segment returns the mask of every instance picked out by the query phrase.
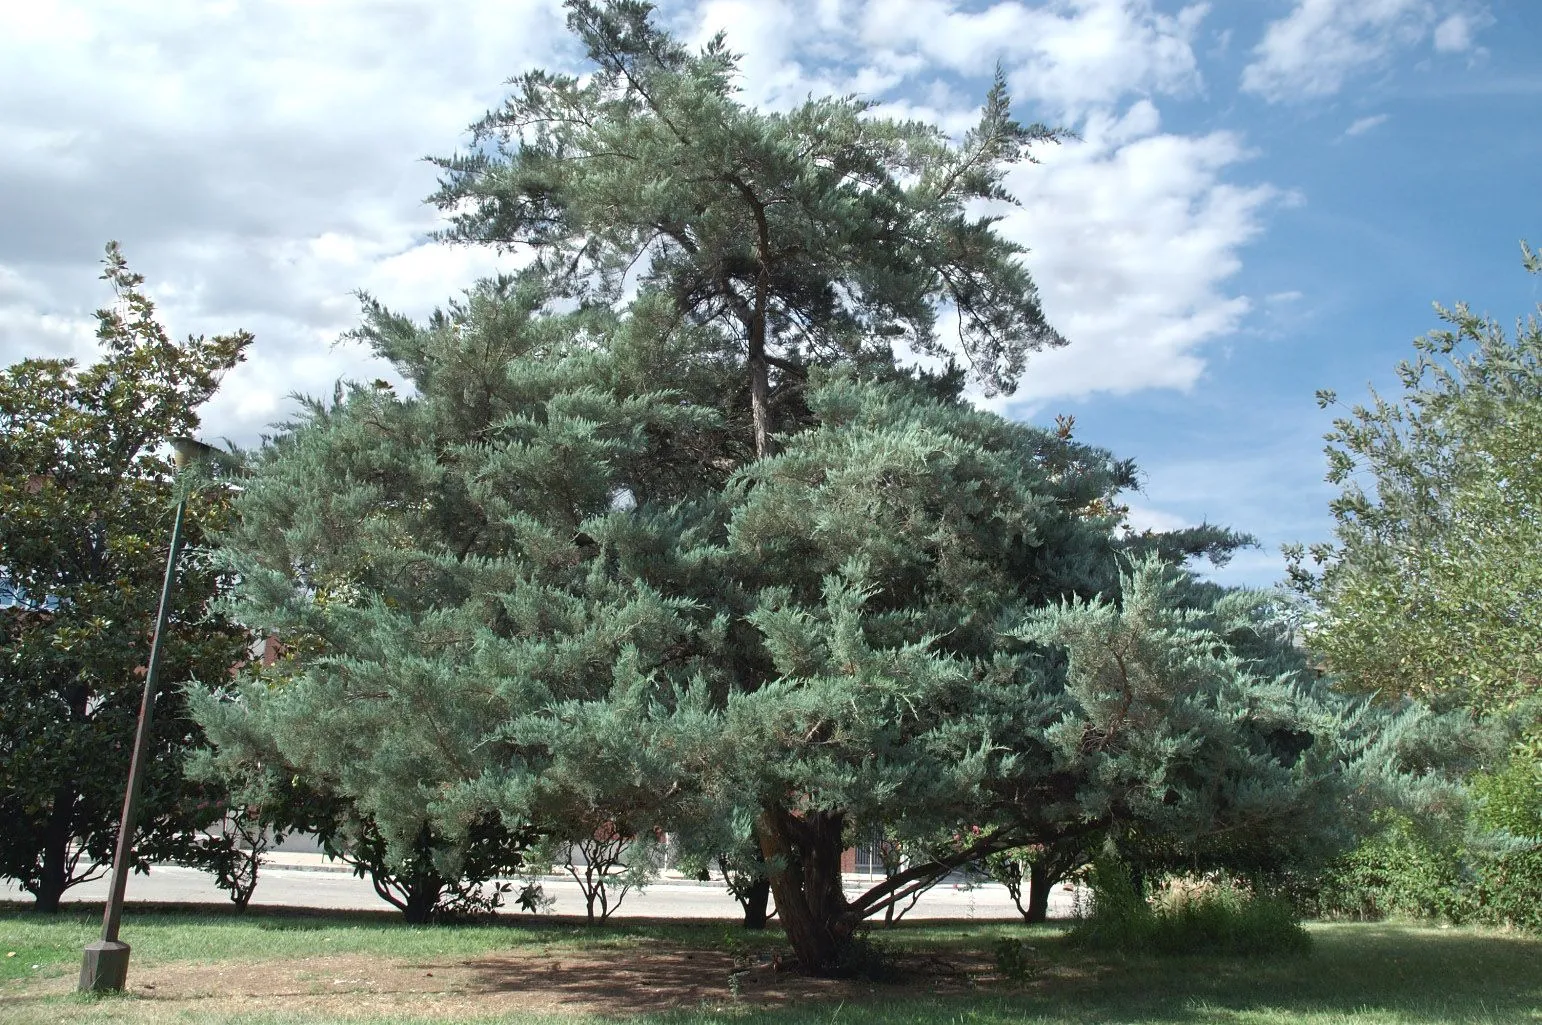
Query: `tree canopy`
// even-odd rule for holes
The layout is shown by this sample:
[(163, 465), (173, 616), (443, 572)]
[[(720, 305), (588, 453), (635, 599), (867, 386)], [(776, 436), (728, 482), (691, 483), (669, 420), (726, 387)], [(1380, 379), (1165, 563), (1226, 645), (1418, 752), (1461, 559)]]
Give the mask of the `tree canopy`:
[[(1313, 646), (1344, 685), (1394, 696), (1407, 695), (1494, 713), (1542, 697), (1542, 623), (1538, 619), (1542, 564), (1538, 559), (1542, 434), (1542, 326), (1534, 315), (1518, 323), (1512, 340), (1500, 324), (1462, 306), (1437, 310), (1449, 327), (1416, 340), (1417, 358), (1398, 367), (1405, 395), (1395, 404), (1373, 393), (1371, 405), (1355, 405), (1328, 436), (1329, 481), (1344, 489), (1332, 506), (1338, 543), (1311, 546), (1312, 570), (1300, 545), (1287, 548), (1296, 589), (1314, 602), (1307, 629)], [(1542, 274), (1542, 261), (1522, 246), (1528, 271)], [(1325, 406), (1336, 397), (1323, 391), (1318, 400)]]
[[(101, 359), (83, 368), (66, 359), (28, 359), (0, 371), (0, 820), (0, 872), (33, 894), (40, 908), (56, 909), (61, 893), (100, 870), (111, 859), (175, 504), (167, 440), (197, 431), (199, 408), (214, 394), (220, 375), (240, 361), (252, 337), (244, 333), (174, 342), (155, 320), (155, 309), (115, 244), (110, 244), (103, 278), (113, 284), (118, 304), (97, 312)], [(223, 577), (199, 549), (207, 533), (228, 517), (228, 496), (216, 488), (193, 494), (184, 528), (190, 549), (180, 568), (164, 654), (166, 680), (218, 682), (245, 656), (246, 632), (208, 610)], [(186, 716), (178, 687), (168, 686), (157, 699), (136, 853), (138, 861), (195, 856), (198, 828), (219, 817), (218, 793), (184, 779), (180, 754), (201, 742), (199, 728)]]
[[(596, 68), (585, 80), (533, 71), (475, 131), (473, 151), (440, 161), (452, 240), (530, 246), (536, 259), (518, 274), (482, 282), (420, 326), (368, 298), (359, 335), (412, 386), (348, 385), (306, 409), (260, 450), (222, 557), (240, 580), (230, 613), (287, 644), (292, 660), (282, 680), (252, 680), (199, 708), (212, 737), (239, 752), (242, 735), (366, 812), (399, 862), (429, 830), (446, 866), (489, 815), (514, 835), (573, 840), (668, 831), (703, 855), (745, 838), (756, 847), (797, 957), (813, 972), (840, 972), (857, 924), (967, 861), (1028, 844), (1111, 837), (1151, 858), (1274, 869), (1342, 846), (1364, 800), (1416, 781), (1429, 767), (1409, 738), (1422, 713), (1372, 711), (1318, 682), (1262, 597), (1199, 584), (1182, 566), (1192, 556), (1222, 560), (1253, 539), (1212, 525), (1165, 533), (1126, 531), (1117, 494), (1135, 483), (1134, 465), (1071, 436), (976, 410), (962, 396), (966, 372), (907, 369), (903, 351), (962, 356), (981, 386), (1009, 391), (1029, 351), (1063, 341), (1045, 323), (1018, 248), (964, 209), (973, 200), (1003, 201), (1002, 168), (1055, 133), (1013, 122), (999, 75), (977, 128), (956, 146), (933, 127), (878, 119), (857, 99), (816, 99), (782, 115), (748, 109), (732, 98), (735, 61), (720, 37), (694, 55), (653, 26), (645, 3), (569, 1), (569, 22)], [(841, 849), (878, 830), (930, 853), (853, 899), (841, 890)], [(959, 314), (956, 344), (939, 337), (939, 312)]]
[[(1015, 122), (1000, 71), (977, 124), (956, 146), (934, 125), (871, 116), (872, 103), (853, 96), (814, 98), (788, 112), (761, 112), (736, 100), (737, 61), (721, 33), (695, 54), (652, 23), (652, 5), (629, 0), (568, 0), (568, 23), (594, 67), (583, 79), (536, 69), (512, 80), (513, 95), (474, 126), (471, 150), (435, 161), (445, 172), (433, 201), (452, 214), (448, 240), (531, 246), (540, 265), (576, 294), (614, 302), (629, 284), (670, 297), (675, 319), (727, 328), (744, 359), (755, 452), (765, 455), (776, 432), (798, 423), (797, 399), (810, 365), (873, 360), (887, 366), (894, 344), (949, 361), (960, 353), (988, 393), (1013, 391), (1028, 352), (1065, 342), (1045, 321), (1030, 274), (1018, 258), (1024, 249), (993, 231), (995, 216), (969, 216), (971, 201), (1011, 202), (1002, 184), (1005, 167), (1060, 136), (1048, 127)], [(956, 350), (936, 332), (939, 306), (959, 319)]]
[[(1391, 721), (1322, 686), (1272, 617), (1266, 596), (1224, 592), (1178, 568), (1189, 553), (1223, 557), (1246, 539), (1212, 527), (1170, 537), (1121, 531), (1113, 496), (1132, 481), (1133, 467), (1056, 429), (1039, 429), (976, 410), (933, 380), (812, 369), (807, 399), (811, 426), (725, 478), (715, 465), (730, 427), (717, 401), (726, 378), (646, 315), (560, 309), (539, 270), (483, 283), (421, 327), (370, 303), (361, 334), (412, 383), (412, 394), (358, 384), (308, 409), (259, 452), (222, 552), (241, 579), (230, 612), (289, 646), (292, 661), (282, 680), (254, 680), (199, 708), (215, 742), (240, 752), (242, 730), (259, 732), (290, 770), (326, 784), (371, 817), (400, 861), (429, 829), (444, 866), (489, 814), (515, 834), (581, 840), (602, 827), (638, 836), (669, 830), (686, 846), (719, 844), (737, 821), (761, 849), (783, 923), (810, 969), (836, 972), (856, 925), (959, 864), (1010, 847), (1116, 834), (1149, 855), (1266, 870), (1311, 859), (1348, 841), (1358, 799), (1376, 791), (1416, 713)], [(840, 891), (839, 857), (854, 835), (877, 829), (935, 852), (853, 900)], [(928, 842), (965, 832), (976, 839), (946, 847)]]

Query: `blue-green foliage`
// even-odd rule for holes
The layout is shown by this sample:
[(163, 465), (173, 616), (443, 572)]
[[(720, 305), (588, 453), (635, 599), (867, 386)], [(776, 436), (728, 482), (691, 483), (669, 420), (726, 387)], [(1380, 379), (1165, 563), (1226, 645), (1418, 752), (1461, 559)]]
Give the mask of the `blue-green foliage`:
[[(584, 79), (533, 71), (476, 130), (478, 152), (446, 159), (439, 202), (457, 211), (450, 237), (533, 247), (532, 269), (479, 287), (421, 327), (370, 303), (361, 336), (409, 382), (411, 393), (358, 385), (316, 404), (261, 451), (226, 556), (242, 582), (235, 614), (289, 646), (277, 683), (254, 682), (202, 715), (238, 763), (268, 752), (375, 822), (392, 858), (405, 858), (427, 826), (448, 873), (476, 822), (560, 839), (673, 831), (697, 860), (726, 851), (739, 863), (763, 864), (804, 967), (835, 971), (860, 921), (959, 863), (1022, 845), (1118, 842), (1146, 862), (1238, 863), (1262, 871), (1336, 851), (1378, 799), (1424, 784), (1409, 741), (1426, 722), (1416, 709), (1386, 715), (1330, 693), (1290, 645), (1267, 596), (1200, 585), (1182, 564), (1193, 555), (1220, 560), (1252, 539), (1209, 525), (1164, 534), (1124, 532), (1117, 493), (1136, 484), (1134, 465), (1070, 437), (972, 408), (956, 368), (931, 377), (901, 367), (892, 342), (942, 355), (935, 314), (943, 301), (961, 312), (960, 344), (983, 387), (1010, 390), (1029, 350), (1063, 342), (1044, 321), (1018, 247), (964, 212), (971, 199), (1001, 198), (1005, 164), (1055, 133), (1014, 122), (1000, 80), (962, 149), (929, 127), (868, 117), (860, 101), (816, 99), (786, 115), (747, 110), (731, 94), (735, 60), (718, 38), (694, 55), (651, 23), (646, 4), (569, 0), (570, 23), (596, 68)], [(840, 849), (855, 835), (883, 835), (923, 852), (939, 837), (969, 836), (852, 900), (840, 889)]]

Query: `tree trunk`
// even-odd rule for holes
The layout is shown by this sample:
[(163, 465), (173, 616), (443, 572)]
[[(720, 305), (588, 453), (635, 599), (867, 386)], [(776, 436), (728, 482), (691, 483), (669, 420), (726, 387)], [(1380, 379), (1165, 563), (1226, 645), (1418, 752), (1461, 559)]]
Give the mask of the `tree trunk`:
[(787, 938), (801, 967), (809, 974), (827, 976), (838, 974), (857, 919), (847, 903), (842, 887), (841, 866), (843, 814), (812, 811), (799, 817), (778, 806), (767, 806), (761, 814), (758, 832), (768, 870), (770, 885)]
[(432, 920), (434, 911), (438, 903), (441, 887), (438, 880), (431, 881), (415, 881), (408, 890), (402, 911), (407, 922), (413, 924), (429, 924)]
[(56, 790), (48, 824), (44, 833), (41, 870), (36, 888), (32, 891), (35, 899), (34, 910), (41, 912), (53, 913), (58, 911), (61, 898), (69, 883), (69, 848), (72, 837), (73, 814), (79, 796), (73, 788), (66, 785)]
[(771, 884), (769, 879), (761, 878), (752, 883), (746, 891), (742, 903), (744, 914), (744, 928), (748, 930), (763, 930), (767, 927), (769, 902), (771, 893)]
[(1026, 923), (1044, 923), (1047, 919), (1047, 910), (1050, 892), (1053, 884), (1048, 866), (1039, 862), (1029, 864), (1029, 890), (1027, 907), (1023, 912)]
[(769, 363), (766, 357), (765, 343), (766, 331), (766, 291), (768, 284), (763, 281), (757, 284), (755, 308), (748, 331), (748, 365), (750, 374), (752, 414), (757, 459), (772, 454), (772, 430), (769, 400)]

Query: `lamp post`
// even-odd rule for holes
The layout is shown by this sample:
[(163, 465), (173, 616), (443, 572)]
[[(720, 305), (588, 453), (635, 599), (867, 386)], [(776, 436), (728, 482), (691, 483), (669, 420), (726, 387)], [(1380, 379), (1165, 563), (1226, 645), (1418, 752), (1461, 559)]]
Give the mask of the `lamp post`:
[[(132, 859), (132, 843), (155, 700), (161, 655), (180, 549), (187, 502), (185, 493), (176, 506), (165, 573), (145, 680), (113, 863), (110, 891), (104, 912), (101, 939), (86, 945), (78, 989), (82, 992), (122, 991), (125, 984), (131, 946), (118, 940), (127, 877)], [(196, 461), (209, 456), (220, 457), (223, 453), (191, 438), (172, 439), (176, 469), (180, 472)]]

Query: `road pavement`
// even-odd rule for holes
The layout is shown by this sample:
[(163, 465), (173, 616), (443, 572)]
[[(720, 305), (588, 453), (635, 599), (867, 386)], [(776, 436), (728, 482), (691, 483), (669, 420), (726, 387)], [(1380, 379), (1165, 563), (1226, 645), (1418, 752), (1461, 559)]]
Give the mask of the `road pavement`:
[[(377, 895), (368, 879), (360, 879), (317, 856), (274, 855), (276, 863), (263, 866), (251, 904), (347, 910), (390, 910), (390, 906)], [(737, 918), (741, 909), (720, 882), (703, 883), (666, 877), (640, 891), (629, 892), (612, 917), (693, 918)], [(925, 893), (905, 919), (930, 918), (969, 919), (1016, 919), (1019, 915), (1004, 887), (993, 883), (968, 888), (945, 882)], [(130, 875), (126, 900), (155, 902), (224, 903), (229, 899), (208, 873), (188, 868), (157, 865), (146, 875)], [(584, 915), (585, 909), (581, 891), (573, 880), (547, 876), (540, 881), (546, 894), (556, 900), (551, 913), (562, 915)], [(105, 878), (76, 886), (65, 894), (65, 901), (104, 901), (108, 882)], [(1051, 896), (1050, 917), (1066, 917), (1072, 913), (1072, 895), (1066, 887), (1057, 886)], [(31, 900), (8, 881), (0, 881), (0, 900)], [(852, 896), (861, 891), (854, 882), (847, 887)]]

